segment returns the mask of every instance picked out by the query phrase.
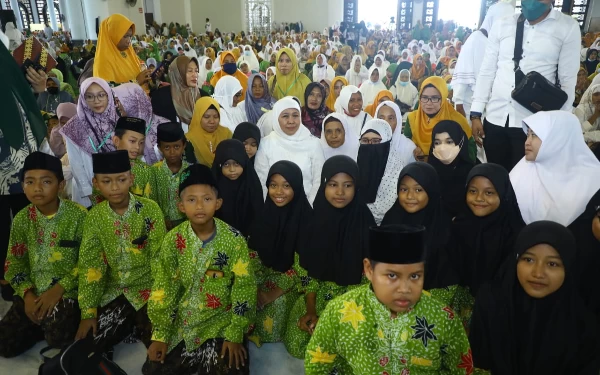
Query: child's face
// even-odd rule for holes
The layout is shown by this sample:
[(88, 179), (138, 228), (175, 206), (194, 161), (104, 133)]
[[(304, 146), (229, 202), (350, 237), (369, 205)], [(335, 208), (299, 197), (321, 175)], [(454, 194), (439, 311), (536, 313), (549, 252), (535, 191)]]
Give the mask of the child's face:
[(354, 179), (346, 173), (339, 173), (330, 178), (327, 182), (324, 193), (327, 201), (334, 207), (339, 209), (343, 209), (350, 203), (351, 203), (355, 195), (355, 186)]
[(376, 263), (374, 266), (369, 259), (364, 259), (363, 262), (365, 274), (372, 284), (373, 290), (378, 300), (390, 310), (392, 318), (396, 317), (398, 313), (405, 313), (415, 306), (420, 299), (423, 288), (425, 268), (425, 263), (423, 262), (412, 264), (398, 264)]
[(240, 177), (243, 172), (243, 167), (236, 161), (231, 159), (224, 162), (221, 169), (222, 171), (223, 176), (227, 178), (232, 181), (236, 180)]
[(54, 173), (48, 170), (30, 170), (24, 173), (23, 190), (28, 200), (37, 207), (43, 207), (56, 201), (59, 193), (65, 185), (64, 181), (59, 182), (58, 179)]
[(412, 214), (420, 211), (428, 205), (428, 195), (424, 188), (415, 180), (409, 176), (404, 176), (401, 181), (398, 193), (398, 199), (401, 206), (405, 211)]
[(251, 158), (255, 156), (257, 152), (258, 146), (257, 141), (253, 138), (247, 138), (243, 143), (245, 147), (245, 150), (249, 158)]
[(186, 216), (193, 225), (204, 225), (213, 220), (214, 214), (222, 205), (222, 199), (218, 198), (214, 188), (209, 185), (203, 184), (189, 185), (181, 193), (181, 198), (178, 204), (179, 210), (186, 215)]
[(551, 246), (547, 244), (538, 244), (524, 252), (520, 257), (517, 264), (517, 275), (519, 282), (526, 293), (533, 298), (543, 298), (557, 291), (563, 284), (565, 277), (565, 269), (561, 258), (558, 252)]
[(144, 145), (145, 141), (145, 136), (141, 134), (134, 131), (127, 130), (121, 138), (113, 135), (113, 142), (117, 150), (124, 150), (128, 151), (129, 159), (136, 159), (143, 154)]
[(476, 176), (469, 182), (467, 190), (466, 200), (467, 204), (474, 215), (478, 217), (484, 217), (490, 215), (498, 209), (500, 205), (500, 198), (494, 186), (488, 178), (481, 176)]
[(166, 142), (160, 141), (158, 145), (159, 149), (163, 155), (168, 165), (176, 165), (180, 163), (182, 159), (183, 154), (185, 147), (185, 141), (183, 140), (172, 142)]
[(274, 202), (277, 207), (284, 207), (293, 200), (294, 195), (294, 191), (292, 187), (283, 176), (276, 174), (271, 177), (269, 182), (268, 191), (269, 198)]
[(95, 174), (93, 181), (94, 187), (99, 190), (101, 194), (110, 204), (119, 206), (123, 204), (124, 202), (129, 200), (129, 190), (133, 183), (133, 179), (130, 171), (113, 174)]

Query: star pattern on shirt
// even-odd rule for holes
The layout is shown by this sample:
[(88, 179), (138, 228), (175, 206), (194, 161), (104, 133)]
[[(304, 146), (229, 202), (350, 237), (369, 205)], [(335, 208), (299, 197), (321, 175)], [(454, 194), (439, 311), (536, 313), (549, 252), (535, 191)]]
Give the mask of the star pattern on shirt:
[(344, 307), (338, 311), (342, 314), (340, 321), (342, 323), (350, 323), (357, 332), (359, 322), (365, 322), (366, 320), (362, 313), (363, 307), (362, 305), (357, 305), (355, 301), (343, 301)]
[(335, 354), (330, 354), (327, 352), (322, 352), (322, 348), (318, 347), (314, 351), (308, 350), (308, 353), (311, 357), (310, 363), (316, 363), (329, 364), (333, 363), (335, 359), (338, 356)]
[(224, 267), (228, 265), (229, 256), (226, 253), (222, 252), (218, 252), (216, 257), (212, 259), (216, 262), (213, 263), (221, 269), (219, 270), (223, 270), (223, 266)]
[(237, 260), (236, 264), (232, 267), (232, 270), (236, 276), (246, 276), (249, 274), (248, 271), (248, 262), (243, 262), (242, 258)]
[(429, 340), (437, 341), (437, 337), (433, 331), (436, 325), (434, 324), (429, 325), (425, 316), (422, 317), (416, 316), (416, 324), (410, 327), (415, 330), (415, 333), (413, 334), (412, 339), (420, 339), (425, 347), (427, 347)]
[(236, 315), (240, 316), (244, 316), (250, 309), (249, 305), (247, 301), (241, 302), (237, 301), (233, 307), (233, 311)]

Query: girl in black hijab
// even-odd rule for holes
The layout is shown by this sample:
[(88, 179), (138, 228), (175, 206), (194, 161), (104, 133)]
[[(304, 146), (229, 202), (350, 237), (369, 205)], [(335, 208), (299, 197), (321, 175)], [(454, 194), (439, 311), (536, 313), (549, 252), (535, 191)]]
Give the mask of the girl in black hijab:
[(447, 258), (444, 252), (450, 235), (451, 218), (443, 208), (440, 189), (440, 183), (436, 170), (430, 165), (423, 162), (414, 162), (403, 168), (399, 175), (397, 187), (398, 199), (384, 217), (381, 225), (388, 225), (401, 224), (425, 227), (427, 232), (427, 248), (426, 273), (424, 287), (427, 290), (444, 286), (451, 283), (446, 281), (447, 277), (442, 270), (447, 268)]
[(392, 131), (390, 126), (384, 120), (370, 120), (365, 125), (361, 133), (361, 138), (370, 132), (381, 137), (381, 142), (377, 144), (369, 144), (361, 143), (358, 150), (357, 163), (361, 172), (358, 183), (358, 186), (362, 193), (366, 203), (372, 203), (376, 201), (378, 190), (387, 166), (392, 138)]
[(243, 145), (239, 140), (230, 139), (221, 142), (217, 147), (212, 169), (216, 178), (219, 195), (223, 200), (222, 206), (216, 213), (216, 217), (224, 221), (241, 232), (244, 236), (248, 236), (250, 226), (263, 206), (262, 188), (258, 177), (247, 155)]
[(300, 294), (299, 291), (302, 286), (306, 286), (307, 275), (299, 263), (299, 254), (307, 248), (307, 241), (310, 237), (309, 226), (313, 219), (313, 211), (304, 191), (302, 173), (299, 167), (293, 162), (283, 160), (273, 164), (269, 171), (266, 182), (268, 193), (262, 209), (252, 225), (248, 242), (251, 258), (260, 258), (262, 265), (256, 273), (258, 284), (258, 308), (255, 334), (263, 342), (277, 342), (282, 341), (290, 310)]
[(598, 63), (598, 50), (590, 48), (589, 48), (587, 52), (586, 53), (586, 59), (584, 63), (583, 63), (587, 71), (588, 75), (588, 76), (594, 74), (596, 71)]
[(440, 121), (433, 129), (431, 147), (429, 152), (428, 163), (434, 167), (438, 174), (440, 179), (442, 199), (444, 206), (450, 215), (454, 217), (465, 210), (464, 185), (467, 176), (474, 165), (469, 157), (468, 146), (468, 139), (465, 133), (457, 122), (450, 120)]
[(593, 315), (587, 310), (577, 290), (576, 241), (570, 230), (555, 222), (539, 221), (526, 226), (518, 236), (508, 269), (502, 280), (483, 285), (479, 290), (473, 314), (470, 337), (474, 366), (498, 375), (545, 375), (549, 374), (596, 375), (600, 370), (598, 362), (598, 333)]
[(306, 288), (306, 295), (300, 295), (291, 312), (287, 325), (285, 344), (289, 353), (298, 358), (304, 358), (306, 347), (320, 315), (329, 301), (352, 288), (368, 281), (363, 275), (363, 260), (368, 254), (368, 229), (376, 224), (371, 212), (362, 198), (356, 184), (359, 176), (358, 166), (354, 160), (344, 155), (337, 155), (327, 160), (323, 166), (320, 187), (314, 202), (314, 211), (315, 217), (310, 232), (311, 238), (305, 252), (300, 255), (300, 265), (307, 270), (309, 278), (319, 280)]
[(254, 166), (254, 161), (258, 148), (260, 144), (261, 136), (260, 129), (256, 125), (249, 122), (243, 122), (238, 125), (233, 133), (232, 138), (238, 140), (243, 143), (247, 154), (251, 162)]

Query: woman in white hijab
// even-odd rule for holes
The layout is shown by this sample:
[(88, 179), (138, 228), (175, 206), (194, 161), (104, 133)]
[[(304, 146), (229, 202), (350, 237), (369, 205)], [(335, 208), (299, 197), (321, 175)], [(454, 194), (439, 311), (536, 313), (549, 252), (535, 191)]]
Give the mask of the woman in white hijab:
[(190, 44), (186, 42), (185, 44), (184, 42), (184, 55), (191, 58), (198, 58), (197, 54), (194, 48), (192, 48)]
[[(209, 73), (213, 72), (213, 63), (211, 58), (207, 56), (204, 56), (199, 59), (199, 78), (201, 82), (199, 82), (200, 87), (201, 86), (210, 85), (209, 81), (208, 76)], [(207, 64), (209, 67), (211, 68), (207, 68)]]
[(379, 54), (377, 54), (374, 58), (374, 63), (371, 67), (371, 68), (376, 67), (382, 69), (382, 70), (384, 73), (389, 65), (389, 62), (386, 61), (383, 55)]
[(258, 60), (252, 48), (253, 47), (249, 45), (245, 45), (244, 47), (243, 45), (243, 54), (238, 58), (237, 62), (238, 64), (243, 61), (245, 61), (248, 65), (249, 69), (254, 72), (259, 72), (260, 69)]
[(219, 112), (221, 116), (220, 120), (220, 124), (229, 128), (233, 133), (238, 125), (243, 122), (247, 122), (247, 117), (244, 106), (241, 102), (243, 101), (242, 94), (243, 89), (239, 81), (233, 76), (225, 75), (218, 80), (213, 97), (219, 104), (221, 108)]
[(13, 51), (22, 44), (25, 38), (21, 32), (16, 28), (15, 23), (11, 21), (6, 23), (5, 30), (5, 34), (7, 38), (8, 36), (9, 41), (8, 50)]
[(323, 130), (320, 142), (324, 155), (325, 160), (338, 155), (346, 155), (356, 161), (359, 147), (360, 145), (358, 135), (353, 134), (352, 130), (348, 125), (345, 116), (338, 113), (333, 113), (324, 118), (323, 124)]
[(584, 212), (589, 201), (600, 190), (600, 163), (585, 142), (576, 116), (565, 111), (550, 111), (548, 112), (539, 112), (523, 120), (523, 129), (528, 135), (525, 145), (525, 156), (510, 173), (510, 177), (522, 216), (526, 224), (542, 220), (549, 220), (568, 226)]
[(319, 189), (321, 172), (324, 161), (323, 152), (318, 139), (312, 136), (310, 132), (301, 122), (301, 111), (299, 103), (291, 97), (285, 97), (276, 102), (272, 114), (277, 121), (272, 132), (261, 140), (259, 149), (255, 157), (255, 168), (263, 187), (263, 191), (265, 198), (267, 193), (266, 181), (270, 167), (275, 163), (281, 160), (288, 160), (297, 164), (302, 171), (304, 189), (311, 204), (314, 200)]
[(600, 142), (600, 84), (596, 84), (589, 87), (584, 94), (578, 106), (574, 111), (574, 113), (577, 117), (581, 125), (583, 132), (585, 141), (589, 143)]
[(362, 59), (360, 55), (355, 55), (352, 59), (350, 66), (350, 69), (347, 70), (345, 77), (349, 85), (353, 85), (359, 88), (363, 83), (369, 79), (369, 72), (363, 64)]
[(385, 75), (385, 70), (372, 65), (369, 70), (368, 75), (369, 79), (363, 83), (360, 88), (363, 98), (363, 106), (372, 105), (378, 93), (383, 90), (387, 90), (386, 86), (382, 81), (382, 79)]
[(395, 91), (396, 99), (400, 104), (400, 108), (403, 114), (403, 122), (406, 121), (406, 116), (407, 118), (409, 112), (413, 110), (418, 102), (419, 98), (419, 93), (416, 87), (412, 84), (410, 79), (411, 77), (410, 71), (406, 69), (403, 69), (398, 76), (397, 80), (395, 84)]
[(336, 111), (345, 117), (349, 126), (354, 134), (360, 134), (362, 129), (367, 121), (371, 120), (372, 116), (363, 111), (363, 103), (364, 103), (362, 94), (358, 87), (351, 85), (349, 85), (342, 88), (339, 96), (336, 101), (335, 107)]
[(323, 54), (319, 54), (317, 57), (316, 62), (312, 70), (312, 82), (319, 82), (324, 79), (328, 79), (331, 81), (335, 76), (335, 72), (333, 68), (327, 63), (327, 57)]

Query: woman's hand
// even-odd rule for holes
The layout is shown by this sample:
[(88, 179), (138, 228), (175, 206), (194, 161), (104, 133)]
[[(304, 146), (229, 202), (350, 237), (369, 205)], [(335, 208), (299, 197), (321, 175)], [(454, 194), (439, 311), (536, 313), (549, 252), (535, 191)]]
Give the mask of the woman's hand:
[(136, 79), (139, 85), (141, 86), (151, 80), (151, 75), (152, 71), (150, 69), (146, 69), (139, 73)]

